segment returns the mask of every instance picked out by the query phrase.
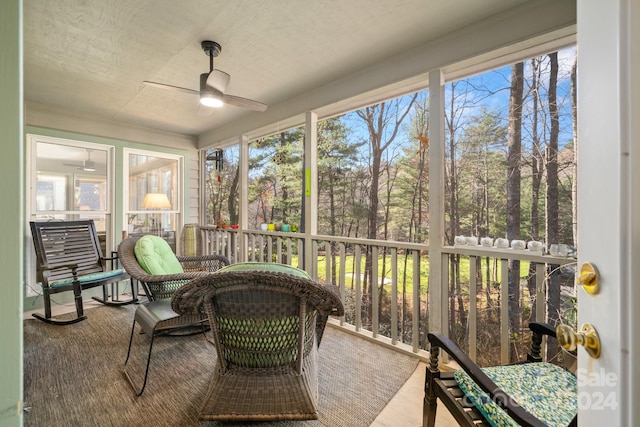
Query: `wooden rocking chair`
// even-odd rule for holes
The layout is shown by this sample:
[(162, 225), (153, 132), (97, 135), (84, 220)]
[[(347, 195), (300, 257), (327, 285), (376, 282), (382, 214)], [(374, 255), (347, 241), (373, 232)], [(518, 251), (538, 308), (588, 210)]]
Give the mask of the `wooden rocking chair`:
[[(448, 338), (442, 335), (428, 333), (428, 339), (431, 345), (430, 362), (426, 371), (425, 393), (423, 412), (423, 427), (435, 427), (437, 400), (441, 401), (461, 426), (489, 426), (494, 425), (536, 427), (577, 425), (577, 401), (576, 380), (574, 376), (562, 368), (542, 361), (541, 352), (541, 345), (544, 334), (556, 338), (556, 332), (548, 325), (540, 323), (531, 323), (529, 327), (533, 334), (531, 348), (525, 362), (512, 365), (481, 369)], [(439, 369), (439, 349), (443, 350), (460, 365), (461, 369), (455, 372), (444, 372)]]
[[(96, 301), (109, 305), (122, 305), (131, 303), (138, 300), (134, 291), (131, 299), (123, 301), (117, 300), (117, 288), (112, 287), (110, 293), (108, 287), (122, 281), (129, 280), (130, 276), (122, 269), (117, 268), (117, 257), (104, 258), (93, 220), (73, 221), (29, 222), (37, 259), (37, 269), (41, 276), (45, 314), (36, 313), (32, 316), (47, 323), (63, 325), (76, 323), (85, 319), (82, 300), (82, 290), (100, 286), (103, 286), (103, 298), (93, 297)], [(51, 294), (73, 290), (77, 316), (69, 320), (57, 320), (52, 318), (51, 307)]]

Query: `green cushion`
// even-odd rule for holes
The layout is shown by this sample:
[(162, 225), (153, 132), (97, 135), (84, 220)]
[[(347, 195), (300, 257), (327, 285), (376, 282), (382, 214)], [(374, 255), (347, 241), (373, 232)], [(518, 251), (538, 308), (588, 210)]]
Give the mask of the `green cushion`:
[[(291, 363), (296, 359), (299, 328), (298, 317), (265, 318), (261, 317), (233, 318), (219, 316), (217, 320), (220, 337), (225, 343), (224, 349), (225, 359), (234, 364), (245, 367), (261, 368), (283, 366)], [(303, 270), (284, 264), (261, 262), (243, 262), (231, 264), (218, 270), (214, 274), (237, 271), (265, 271), (283, 273), (306, 279), (310, 279), (309, 275)], [(308, 313), (308, 323), (313, 315)]]
[(148, 274), (155, 275), (166, 275), (184, 273), (183, 269), (167, 242), (158, 236), (146, 235), (139, 239), (134, 248), (134, 252), (137, 260), (140, 265)]
[(240, 263), (236, 263), (223, 267), (215, 272), (218, 273), (233, 271), (266, 271), (283, 273), (307, 279), (311, 277), (303, 270), (284, 264), (261, 262), (242, 262)]
[[(82, 284), (88, 283), (90, 282), (106, 280), (107, 279), (118, 276), (124, 273), (124, 269), (118, 269), (107, 271), (94, 273), (78, 276), (78, 282)], [(49, 282), (49, 287), (53, 288), (67, 286), (73, 284), (73, 277), (69, 277), (71, 278), (62, 279)]]
[[(577, 381), (575, 376), (563, 369), (553, 364), (543, 362), (485, 368), (483, 370), (503, 391), (525, 409), (550, 427), (556, 427), (567, 426), (577, 413)], [(480, 410), (493, 427), (518, 426), (516, 422), (496, 403), (462, 370), (458, 370), (453, 374), (460, 388), (476, 407)]]

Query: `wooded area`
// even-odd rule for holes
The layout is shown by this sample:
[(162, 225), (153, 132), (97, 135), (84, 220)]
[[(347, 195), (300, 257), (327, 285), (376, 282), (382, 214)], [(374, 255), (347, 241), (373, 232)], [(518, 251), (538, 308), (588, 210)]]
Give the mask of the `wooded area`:
[[(574, 47), (445, 84), (445, 183), (445, 245), (453, 246), (456, 235), (543, 241), (547, 249), (552, 244), (567, 244), (572, 252), (577, 249), (576, 222), (576, 125), (575, 94), (577, 59)], [(318, 234), (325, 235), (424, 243), (428, 241), (430, 224), (429, 187), (429, 142), (428, 135), (429, 118), (428, 90), (423, 90), (318, 122)], [(302, 232), (304, 183), (303, 162), (304, 127), (299, 127), (249, 142), (250, 197), (248, 229), (258, 230), (262, 222), (297, 224)], [(511, 353), (519, 352), (519, 331), (525, 328), (537, 304), (545, 303), (548, 321), (556, 322), (564, 309), (561, 300), (561, 286), (566, 286), (570, 297), (573, 282), (570, 271), (549, 266), (546, 301), (535, 301), (535, 270), (522, 271), (518, 261), (511, 261), (509, 267), (509, 321), (513, 344)], [(449, 334), (465, 346), (468, 309), (468, 280), (475, 280), (481, 296), (483, 324), (490, 328), (500, 304), (495, 260), (477, 258), (477, 277), (462, 281), (461, 256), (452, 254), (449, 261)], [(224, 150), (224, 168), (217, 170), (213, 162), (208, 163), (207, 200), (208, 223), (214, 224), (219, 220), (236, 224), (238, 216), (238, 147)], [(388, 314), (388, 292), (383, 285), (370, 286), (371, 255), (368, 251), (364, 273), (363, 318), (372, 319), (370, 296), (375, 291), (383, 303), (378, 314), (382, 322)], [(404, 330), (406, 301), (402, 298), (401, 323)], [(381, 250), (379, 264), (385, 266), (386, 253)], [(336, 256), (336, 248), (327, 248), (328, 255)], [(379, 275), (384, 278), (388, 273), (383, 266)], [(426, 295), (426, 281), (421, 286), (421, 293)], [(333, 274), (337, 271), (335, 258)]]

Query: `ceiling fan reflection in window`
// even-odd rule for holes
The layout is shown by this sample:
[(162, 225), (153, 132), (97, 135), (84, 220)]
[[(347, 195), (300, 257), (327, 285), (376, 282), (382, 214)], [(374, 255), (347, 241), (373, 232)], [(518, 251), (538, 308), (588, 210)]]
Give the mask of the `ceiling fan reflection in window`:
[(63, 163), (64, 166), (70, 166), (74, 167), (79, 170), (82, 170), (86, 172), (96, 172), (96, 163), (91, 160), (91, 149), (86, 149), (87, 158), (82, 161), (82, 163)]
[(230, 81), (230, 75), (218, 69), (214, 69), (213, 62), (213, 58), (218, 56), (221, 51), (221, 45), (212, 41), (202, 41), (201, 45), (204, 52), (209, 58), (209, 72), (200, 75), (200, 91), (195, 90), (162, 83), (147, 81), (142, 81), (145, 85), (164, 89), (168, 89), (185, 93), (199, 96), (201, 107), (199, 113), (203, 115), (207, 115), (211, 113), (211, 108), (219, 108), (226, 104), (238, 107), (262, 112), (267, 109), (267, 105), (257, 101), (227, 94), (225, 92)]

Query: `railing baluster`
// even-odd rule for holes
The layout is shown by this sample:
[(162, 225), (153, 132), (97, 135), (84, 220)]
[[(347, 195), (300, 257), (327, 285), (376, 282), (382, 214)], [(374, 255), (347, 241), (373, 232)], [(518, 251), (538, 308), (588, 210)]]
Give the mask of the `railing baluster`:
[(379, 329), (379, 295), (378, 286), (380, 286), (379, 282), (378, 271), (379, 264), (378, 259), (378, 246), (371, 246), (371, 251), (372, 265), (371, 272), (370, 289), (372, 301), (371, 316), (372, 321), (371, 330), (373, 337), (377, 337)]
[(361, 277), (361, 245), (356, 244), (355, 249), (355, 273), (355, 286), (356, 290), (355, 297), (355, 327), (356, 331), (360, 331), (362, 327), (362, 320), (361, 316), (362, 306), (362, 300)]
[(501, 299), (500, 304), (500, 337), (501, 359), (501, 364), (505, 364), (509, 363), (509, 346), (510, 342), (509, 338), (509, 297), (508, 274), (508, 259), (501, 259), (500, 262), (501, 267), (500, 296)]
[(325, 248), (325, 283), (328, 285), (333, 285), (332, 280), (332, 246), (330, 242), (326, 241), (324, 242)]
[(476, 329), (477, 303), (477, 267), (476, 263), (477, 257), (473, 256), (469, 256), (469, 305), (468, 328), (468, 354), (472, 361), (476, 361), (477, 332)]
[(392, 272), (391, 295), (390, 299), (391, 309), (391, 336), (392, 344), (397, 344), (398, 338), (398, 291), (397, 287), (398, 281), (397, 256), (397, 248), (391, 248), (391, 266)]
[[(318, 241), (314, 240), (312, 243), (312, 251), (311, 251), (313, 259), (317, 260), (318, 258)], [(319, 279), (318, 278), (317, 263), (312, 264), (315, 266), (312, 272), (310, 272), (311, 277), (315, 280)]]
[(414, 352), (418, 352), (419, 347), (420, 325), (420, 255), (420, 251), (416, 250), (412, 250), (413, 269), (412, 288), (413, 303), (412, 324), (412, 343)]
[(275, 236), (276, 240), (276, 262), (278, 263), (282, 263), (282, 237), (280, 236)]
[(288, 265), (292, 265), (292, 240), (291, 238), (287, 238), (286, 241), (286, 255), (287, 263)]
[(534, 297), (536, 302), (536, 310), (535, 317), (536, 321), (541, 322), (545, 321), (545, 304), (544, 292), (546, 264), (540, 263), (536, 263), (536, 293)]
[[(345, 287), (346, 273), (346, 244), (341, 242), (339, 245), (340, 260), (339, 279), (339, 286), (340, 298), (344, 306), (346, 303), (346, 291)], [(344, 325), (345, 321), (345, 317), (343, 314), (340, 318), (340, 324)]]

